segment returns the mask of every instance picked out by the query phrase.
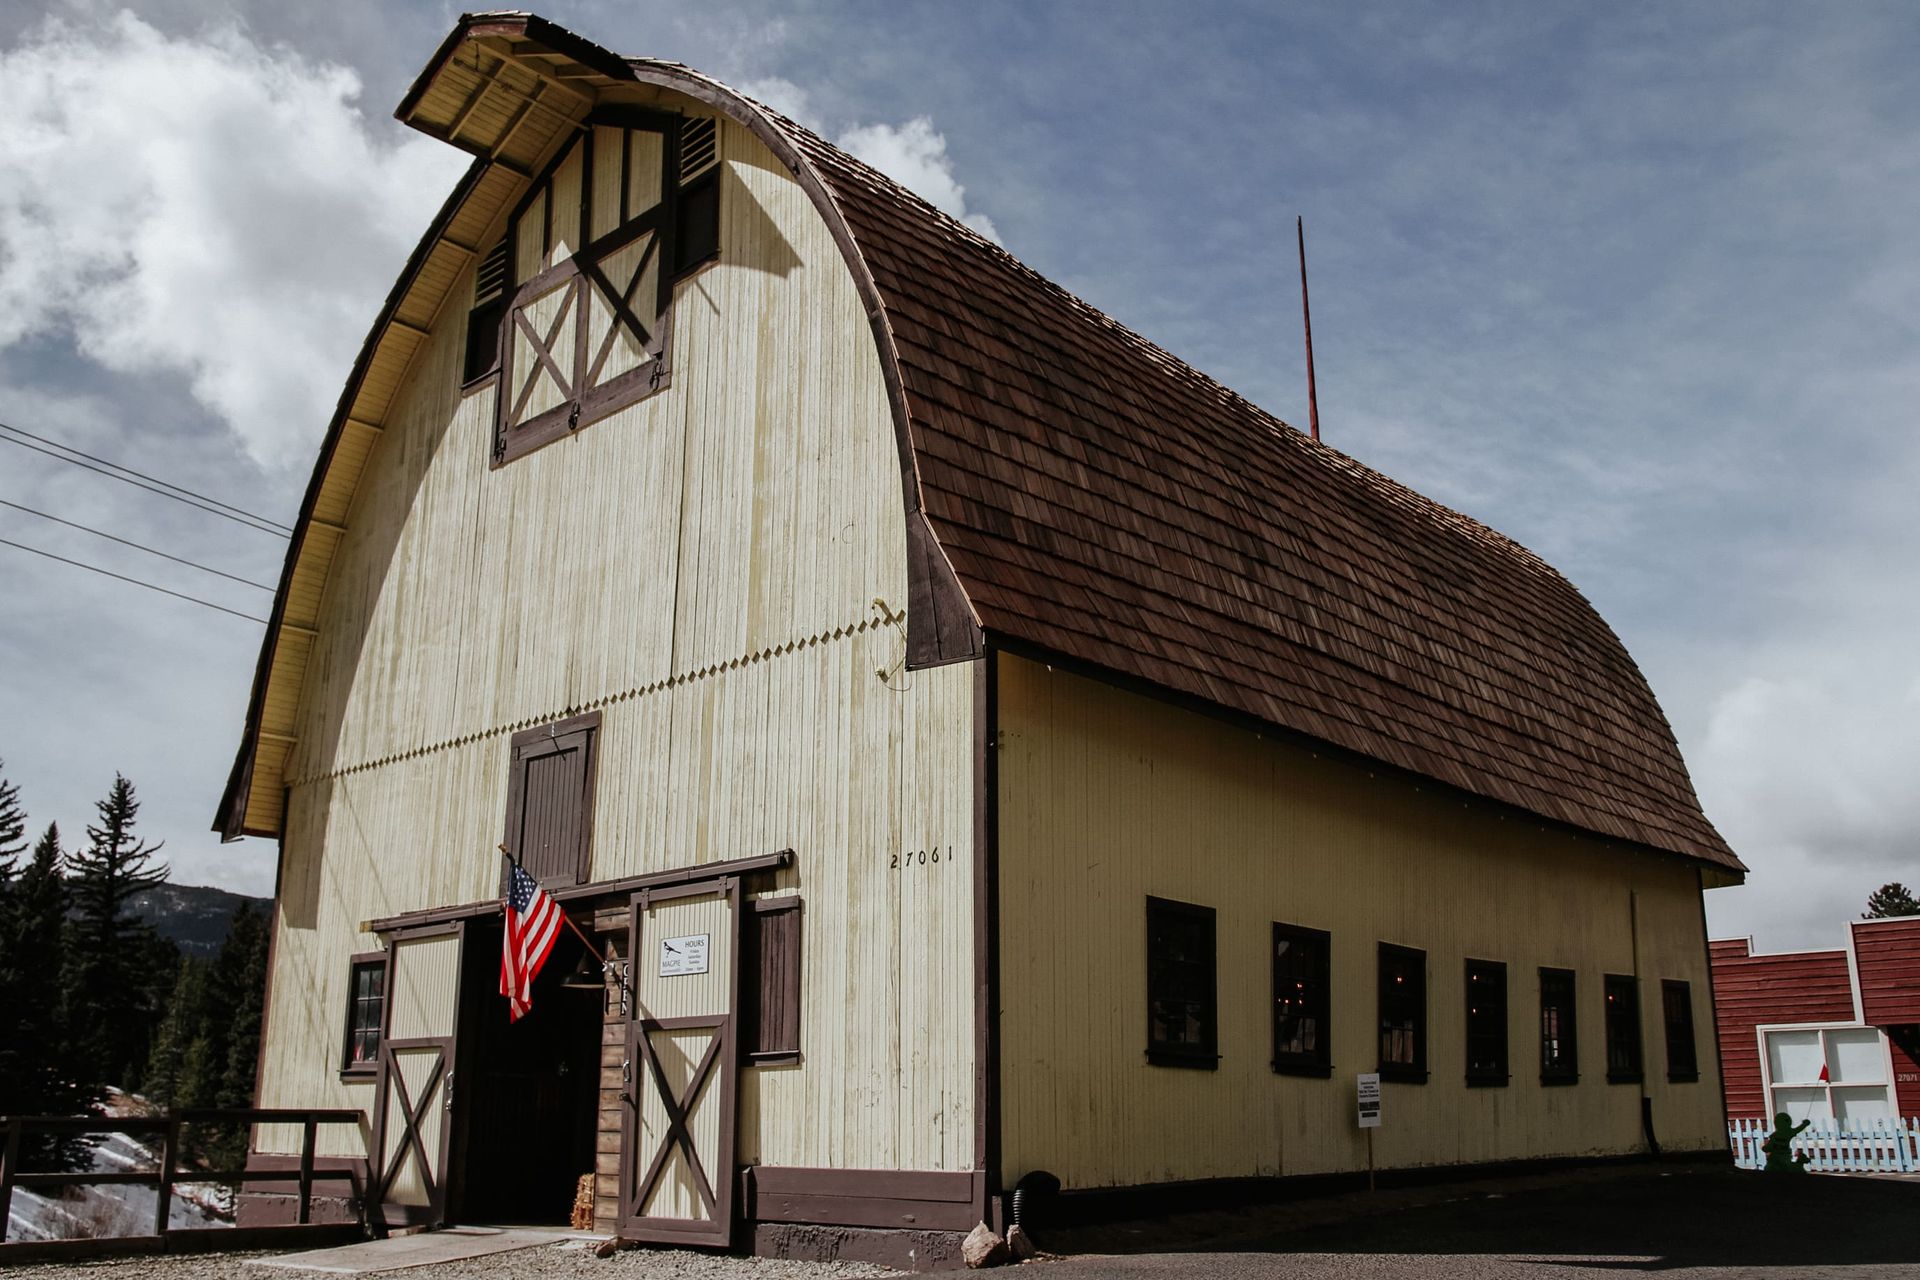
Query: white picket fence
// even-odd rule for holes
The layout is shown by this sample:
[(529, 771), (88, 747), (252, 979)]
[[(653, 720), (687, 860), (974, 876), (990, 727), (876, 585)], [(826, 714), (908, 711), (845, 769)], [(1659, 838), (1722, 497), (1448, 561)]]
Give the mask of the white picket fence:
[[(1816, 1121), (1792, 1142), (1793, 1153), (1808, 1155), (1807, 1170), (1815, 1172), (1850, 1172), (1903, 1173), (1920, 1172), (1920, 1117), (1844, 1121)], [(1762, 1147), (1774, 1129), (1769, 1121), (1731, 1120), (1727, 1129), (1736, 1167), (1756, 1170), (1764, 1168), (1767, 1159)]]

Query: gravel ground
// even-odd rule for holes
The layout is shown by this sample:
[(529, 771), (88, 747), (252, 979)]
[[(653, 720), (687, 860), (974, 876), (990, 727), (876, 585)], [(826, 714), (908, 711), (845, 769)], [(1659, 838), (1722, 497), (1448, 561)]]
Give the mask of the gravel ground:
[[(563, 1242), (383, 1274), (396, 1280), (600, 1280), (865, 1280), (872, 1277), (899, 1277), (902, 1273), (864, 1263), (816, 1263), (718, 1255), (688, 1250), (627, 1249), (606, 1260), (594, 1258), (578, 1240)], [(7, 1280), (328, 1280), (323, 1274), (252, 1266), (246, 1260), (274, 1255), (251, 1252), (242, 1253), (126, 1258), (85, 1263), (39, 1264), (6, 1269)]]

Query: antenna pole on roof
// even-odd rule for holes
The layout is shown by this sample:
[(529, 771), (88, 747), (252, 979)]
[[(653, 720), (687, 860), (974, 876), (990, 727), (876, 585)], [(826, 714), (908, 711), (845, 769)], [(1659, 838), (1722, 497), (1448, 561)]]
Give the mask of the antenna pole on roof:
[(1297, 216), (1296, 222), (1299, 256), (1308, 391), (1310, 431), (1312, 439), (1320, 441), (1320, 428), (1318, 415), (1309, 300), (1304, 243), (1304, 225), (1302, 217)]

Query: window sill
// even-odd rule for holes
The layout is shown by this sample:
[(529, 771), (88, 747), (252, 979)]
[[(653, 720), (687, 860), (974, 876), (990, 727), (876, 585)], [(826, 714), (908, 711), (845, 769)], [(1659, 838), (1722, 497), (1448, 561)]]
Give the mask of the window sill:
[(1700, 1077), (1698, 1071), (1692, 1072), (1669, 1072), (1667, 1078), (1670, 1083), (1697, 1083)]
[(1217, 1070), (1220, 1057), (1217, 1053), (1208, 1053), (1149, 1048), (1145, 1054), (1150, 1065), (1188, 1069), (1207, 1070)]
[(1579, 1080), (1578, 1073), (1572, 1074), (1541, 1074), (1539, 1083), (1544, 1087), (1576, 1086)]
[(1270, 1064), (1274, 1074), (1302, 1077), (1326, 1079), (1331, 1077), (1333, 1069), (1330, 1064), (1318, 1063), (1300, 1063), (1275, 1061)]
[(464, 396), (489, 387), (498, 382), (500, 374), (498, 365), (479, 376), (460, 384), (459, 393)]
[(369, 1064), (341, 1069), (338, 1073), (339, 1078), (342, 1083), (349, 1083), (359, 1081), (376, 1081), (380, 1073), (377, 1065)]
[(1512, 1076), (1506, 1074), (1495, 1075), (1491, 1074), (1468, 1075), (1464, 1078), (1468, 1088), (1491, 1088), (1508, 1087)]
[(1608, 1072), (1607, 1079), (1608, 1084), (1639, 1084), (1643, 1082), (1644, 1076), (1643, 1072)]
[(800, 1064), (801, 1054), (798, 1049), (791, 1050), (757, 1052), (748, 1054), (748, 1064), (752, 1066), (775, 1066)]
[(1377, 1066), (1377, 1072), (1383, 1082), (1418, 1084), (1423, 1085), (1428, 1082), (1430, 1072), (1425, 1069), (1396, 1064), (1383, 1064)]

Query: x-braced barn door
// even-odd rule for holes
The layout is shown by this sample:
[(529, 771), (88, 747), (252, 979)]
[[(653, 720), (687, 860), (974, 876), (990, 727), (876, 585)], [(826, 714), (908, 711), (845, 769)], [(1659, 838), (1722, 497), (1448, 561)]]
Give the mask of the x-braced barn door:
[(437, 1226), (445, 1222), (449, 1139), (452, 1127), (453, 1071), (464, 926), (455, 923), (433, 933), (396, 936), (389, 949), (387, 1033), (381, 1047), (376, 1152), (369, 1198), (387, 1226)]
[(639, 1240), (724, 1246), (731, 1242), (735, 1172), (736, 1064), (735, 1015), (738, 980), (740, 884), (736, 877), (640, 893), (633, 897), (630, 956), (632, 999), (626, 1049), (626, 1122), (619, 1235)]

